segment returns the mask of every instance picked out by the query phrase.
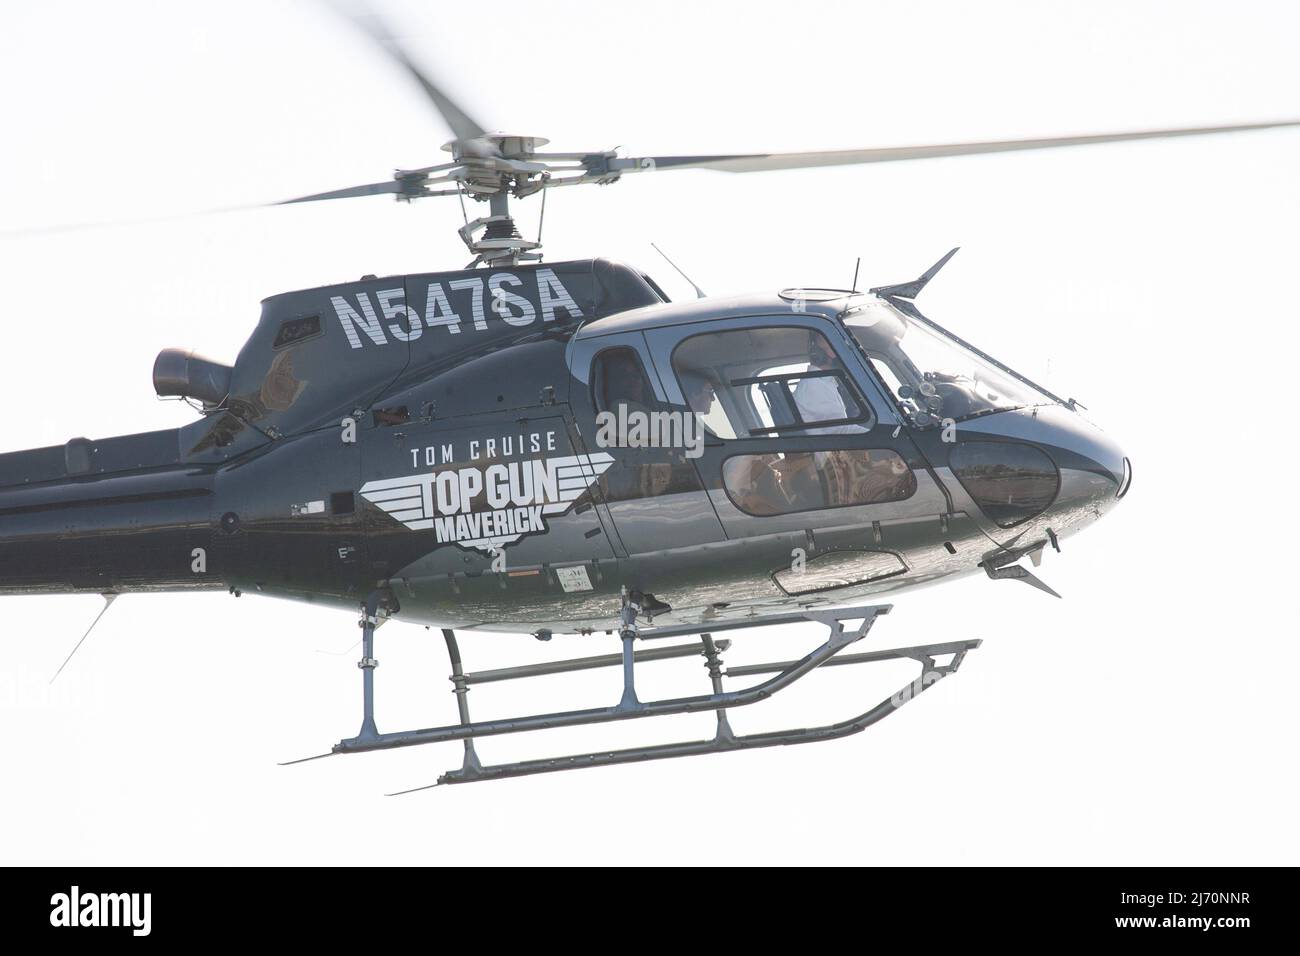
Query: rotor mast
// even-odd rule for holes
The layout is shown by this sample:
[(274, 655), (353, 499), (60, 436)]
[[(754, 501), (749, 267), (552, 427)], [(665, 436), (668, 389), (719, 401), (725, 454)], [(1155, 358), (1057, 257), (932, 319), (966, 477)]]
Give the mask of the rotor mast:
[[(470, 267), (481, 264), (491, 267), (516, 265), (522, 262), (542, 259), (540, 240), (527, 240), (522, 237), (509, 210), (509, 193), (504, 190), (489, 197), (489, 215), (469, 222), (459, 230), (459, 234), (475, 257)], [(481, 226), (482, 234), (476, 239), (473, 234)]]
[(458, 189), (479, 201), (487, 200), (490, 214), (466, 222), (457, 232), (475, 258), (469, 265), (508, 266), (541, 259), (540, 240), (528, 240), (521, 235), (510, 211), (511, 192), (518, 196), (543, 189), (550, 176), (543, 165), (519, 160), (516, 156), (532, 154), (536, 147), (547, 142), (544, 138), (491, 133), (481, 135), (470, 140), (453, 140), (443, 147), (452, 153), (456, 167), (448, 172), (448, 178), (455, 181)]

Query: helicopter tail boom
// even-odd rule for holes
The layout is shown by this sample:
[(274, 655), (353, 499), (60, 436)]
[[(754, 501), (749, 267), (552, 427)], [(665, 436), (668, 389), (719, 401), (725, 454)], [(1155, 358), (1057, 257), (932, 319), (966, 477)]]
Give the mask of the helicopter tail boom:
[(170, 430), (94, 441), (78, 437), (63, 445), (0, 454), (0, 594), (108, 592), (211, 589), (223, 585), (206, 574), (212, 492), (212, 473), (179, 463), (177, 431)]

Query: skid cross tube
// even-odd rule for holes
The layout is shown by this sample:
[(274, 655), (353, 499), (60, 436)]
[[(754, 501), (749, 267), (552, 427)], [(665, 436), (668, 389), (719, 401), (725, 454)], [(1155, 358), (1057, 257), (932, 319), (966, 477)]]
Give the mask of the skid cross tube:
[[(365, 752), (509, 733), (601, 723), (636, 718), (706, 711), (748, 705), (765, 699), (809, 673), (849, 645), (865, 637), (877, 617), (890, 611), (890, 604), (836, 611), (806, 611), (795, 619), (825, 624), (832, 631), (826, 642), (773, 677), (751, 688), (723, 693), (647, 702), (637, 701), (633, 687), (625, 683), (623, 699), (616, 706), (493, 720), (414, 730), (371, 734), (365, 732), (336, 744), (331, 753)], [(625, 672), (631, 669), (630, 639), (621, 634), (625, 648)], [(863, 618), (861, 626), (856, 631), (846, 632), (842, 621)], [(751, 625), (769, 623), (761, 618), (751, 620)]]
[(382, 597), (378, 591), (370, 594), (362, 609), (362, 616), (359, 623), (363, 631), (362, 646), (362, 657), (357, 666), (363, 671), (363, 714), (359, 737), (373, 736), (377, 731), (374, 716), (374, 671), (379, 662), (374, 658), (374, 632), (379, 625), (378, 612)]
[[(458, 644), (453, 629), (442, 629), (452, 669), (451, 680), (453, 684), (457, 702), (460, 724), (465, 725), (471, 723), (467, 698), (469, 680), (463, 672)], [(476, 772), (481, 766), (474, 747), (473, 739), (468, 737), (464, 739), (464, 754), (462, 773), (466, 774)]]

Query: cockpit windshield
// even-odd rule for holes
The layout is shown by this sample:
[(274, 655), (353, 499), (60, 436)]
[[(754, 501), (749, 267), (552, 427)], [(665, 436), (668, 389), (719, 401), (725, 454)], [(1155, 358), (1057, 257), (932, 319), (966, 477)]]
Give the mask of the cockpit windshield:
[(924, 322), (910, 318), (884, 300), (874, 297), (840, 316), (910, 421), (917, 426), (937, 425), (946, 419), (960, 420), (997, 411), (1053, 403), (1055, 399)]

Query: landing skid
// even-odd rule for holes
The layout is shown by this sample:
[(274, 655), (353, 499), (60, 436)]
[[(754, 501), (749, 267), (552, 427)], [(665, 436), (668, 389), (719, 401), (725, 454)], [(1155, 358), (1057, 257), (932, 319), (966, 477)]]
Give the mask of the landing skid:
[[(398, 792), (403, 794), (445, 785), (713, 753), (809, 743), (854, 735), (874, 724), (959, 667), (966, 653), (982, 643), (976, 639), (842, 655), (844, 649), (866, 637), (878, 617), (889, 612), (891, 605), (793, 612), (699, 626), (637, 627), (639, 605), (625, 600), (619, 631), (623, 653), (464, 673), (454, 631), (442, 630), (451, 662), (453, 691), (458, 700), (459, 724), (379, 734), (374, 721), (373, 636), (378, 620), (373, 596), (363, 612), (363, 713), (360, 733), (337, 743), (329, 753), (288, 762), (298, 763), (335, 755), (462, 740), (465, 750), (461, 768), (442, 774), (435, 783)], [(922, 666), (917, 679), (853, 718), (830, 725), (735, 736), (728, 721), (727, 710), (765, 700), (820, 667), (861, 664), (910, 658)], [(473, 744), (479, 737), (704, 711), (717, 713), (715, 736), (708, 739), (488, 765), (481, 764)], [(472, 721), (466, 696), (473, 685), (622, 665), (624, 674), (622, 698), (615, 706), (495, 720)], [(721, 656), (731, 642), (712, 637), (718, 632), (800, 622), (819, 622), (830, 630), (826, 641), (802, 659), (725, 668)], [(636, 695), (635, 672), (637, 663), (703, 655), (713, 693), (699, 696), (643, 702)], [(696, 642), (634, 650), (635, 640), (649, 641), (697, 635)], [(738, 690), (724, 690), (723, 679), (774, 674), (756, 685)], [(855, 629), (846, 629), (844, 622), (862, 620)], [(949, 655), (950, 661), (940, 664), (935, 659)]]

